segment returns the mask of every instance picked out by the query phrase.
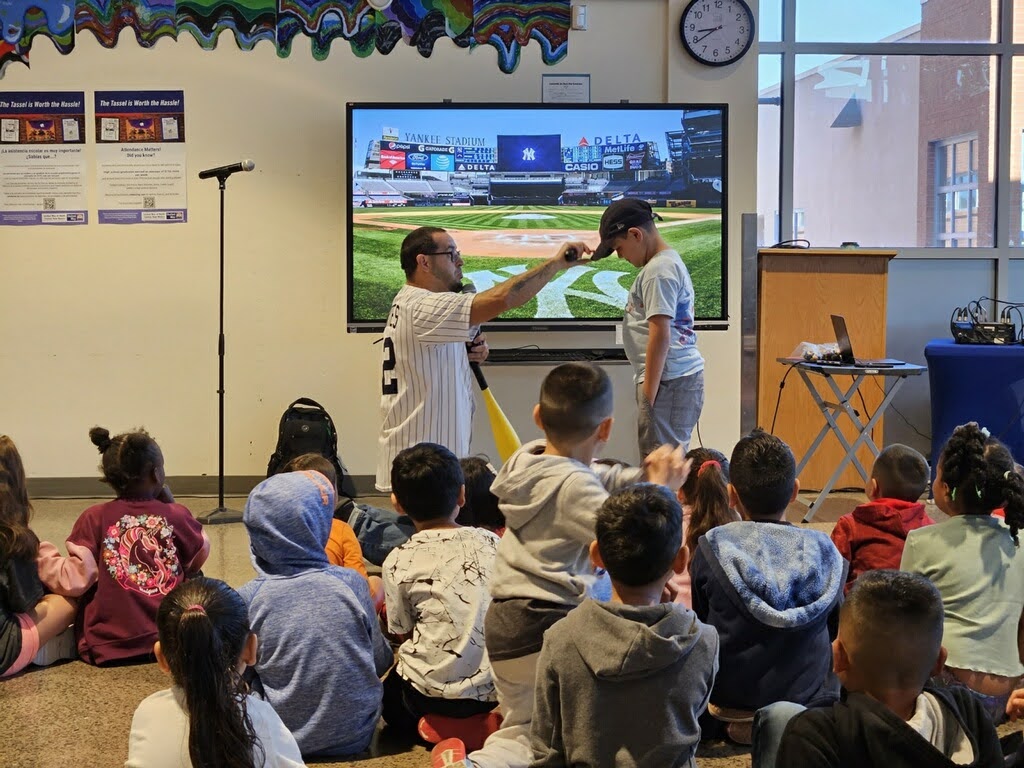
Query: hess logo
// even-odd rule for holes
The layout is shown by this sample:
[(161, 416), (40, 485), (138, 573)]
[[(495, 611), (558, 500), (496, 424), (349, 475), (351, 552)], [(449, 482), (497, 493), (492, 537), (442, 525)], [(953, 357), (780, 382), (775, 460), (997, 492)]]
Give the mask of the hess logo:
[(536, 161), (536, 153), (534, 148), (528, 148), (523, 148), (522, 160), (526, 162), (532, 162)]

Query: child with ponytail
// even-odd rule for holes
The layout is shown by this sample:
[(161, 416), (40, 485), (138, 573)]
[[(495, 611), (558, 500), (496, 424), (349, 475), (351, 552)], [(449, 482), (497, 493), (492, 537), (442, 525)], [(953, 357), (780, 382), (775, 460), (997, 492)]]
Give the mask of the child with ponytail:
[[(17, 673), (30, 664), (40, 650), (68, 629), (75, 617), (75, 604), (64, 597), (45, 593), (39, 578), (36, 563), (40, 542), (29, 526), (31, 510), (22, 460), (12, 438), (0, 434), (0, 677), (7, 677)], [(52, 659), (74, 657), (68, 649)]]
[[(1005, 445), (990, 437), (988, 432), (973, 422), (957, 427), (943, 448), (937, 466), (933, 489), (936, 505), (951, 519), (909, 532), (901, 561), (901, 570), (918, 573), (932, 580), (941, 595), (945, 612), (943, 644), (948, 652), (943, 680), (964, 684), (979, 699), (997, 724), (1003, 719), (1008, 698), (1024, 671), (1018, 641), (1018, 630), (1024, 609), (1024, 552), (1018, 546), (1018, 530), (1024, 526), (1024, 480), (1014, 472), (1014, 460)], [(991, 514), (996, 507), (1005, 510), (1005, 521)]]
[(80, 598), (75, 634), (81, 659), (96, 665), (149, 656), (157, 636), (156, 617), (159, 602), (187, 577), (197, 573), (209, 554), (209, 540), (189, 510), (175, 501), (166, 483), (163, 454), (154, 439), (142, 429), (112, 437), (107, 429), (96, 427), (90, 430), (90, 439), (102, 455), (101, 469), (104, 481), (114, 489), (118, 498), (86, 509), (74, 525), (66, 543), (68, 556), (62, 558), (54, 546), (45, 543), (39, 547), (39, 577), (53, 593)]
[(200, 577), (182, 583), (165, 597), (156, 615), (159, 638), (153, 649), (159, 668), (173, 679), (174, 686), (146, 697), (135, 711), (129, 741), (129, 756), (124, 768), (285, 768), (304, 765), (297, 743), (271, 705), (248, 694), (241, 676), (247, 666), (256, 663), (257, 637), (251, 632), (245, 603), (237, 592), (220, 580)]
[[(692, 470), (677, 495), (683, 510), (684, 544), (688, 549), (691, 562), (699, 538), (715, 527), (740, 520), (739, 516), (730, 508), (728, 496), (729, 463), (726, 457), (717, 450), (700, 447), (690, 450), (685, 457), (692, 462)], [(673, 576), (669, 581), (666, 590), (676, 602), (692, 609), (691, 576), (689, 566), (686, 570)]]

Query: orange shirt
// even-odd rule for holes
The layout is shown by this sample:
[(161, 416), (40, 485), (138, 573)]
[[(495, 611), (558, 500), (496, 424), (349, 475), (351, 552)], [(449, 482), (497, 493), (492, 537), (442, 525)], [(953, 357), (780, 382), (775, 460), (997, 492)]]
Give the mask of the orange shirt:
[(368, 576), (363, 559), (360, 545), (352, 527), (344, 522), (334, 519), (325, 549), (329, 562), (333, 564), (354, 569), (365, 578)]

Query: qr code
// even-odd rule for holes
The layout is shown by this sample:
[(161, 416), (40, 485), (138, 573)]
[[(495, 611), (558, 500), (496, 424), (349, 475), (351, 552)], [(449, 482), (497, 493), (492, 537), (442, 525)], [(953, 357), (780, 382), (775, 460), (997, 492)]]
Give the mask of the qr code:
[(53, 197), (48, 197), (43, 199), (43, 210), (56, 210), (56, 199)]
[(154, 196), (143, 196), (143, 209), (155, 209), (156, 205)]

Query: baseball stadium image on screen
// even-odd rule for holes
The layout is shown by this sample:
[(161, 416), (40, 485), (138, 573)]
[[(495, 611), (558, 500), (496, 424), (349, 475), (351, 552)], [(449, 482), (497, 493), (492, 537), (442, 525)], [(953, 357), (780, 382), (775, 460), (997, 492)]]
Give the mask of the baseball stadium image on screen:
[[(379, 330), (384, 324), (393, 298), (406, 279), (399, 263), (400, 244), (409, 232), (423, 225), (448, 229), (462, 253), (464, 279), (481, 292), (553, 255), (564, 241), (580, 240), (596, 248), (600, 216), (607, 205), (620, 198), (647, 199), (663, 219), (656, 224), (663, 239), (680, 253), (694, 282), (696, 322), (710, 328), (726, 320), (727, 107), (720, 104), (414, 104), (348, 103), (348, 260), (347, 325), (350, 331)], [(531, 301), (488, 324), (489, 329), (608, 327), (620, 320), (636, 270), (614, 255), (600, 261), (575, 265), (559, 274)]]

